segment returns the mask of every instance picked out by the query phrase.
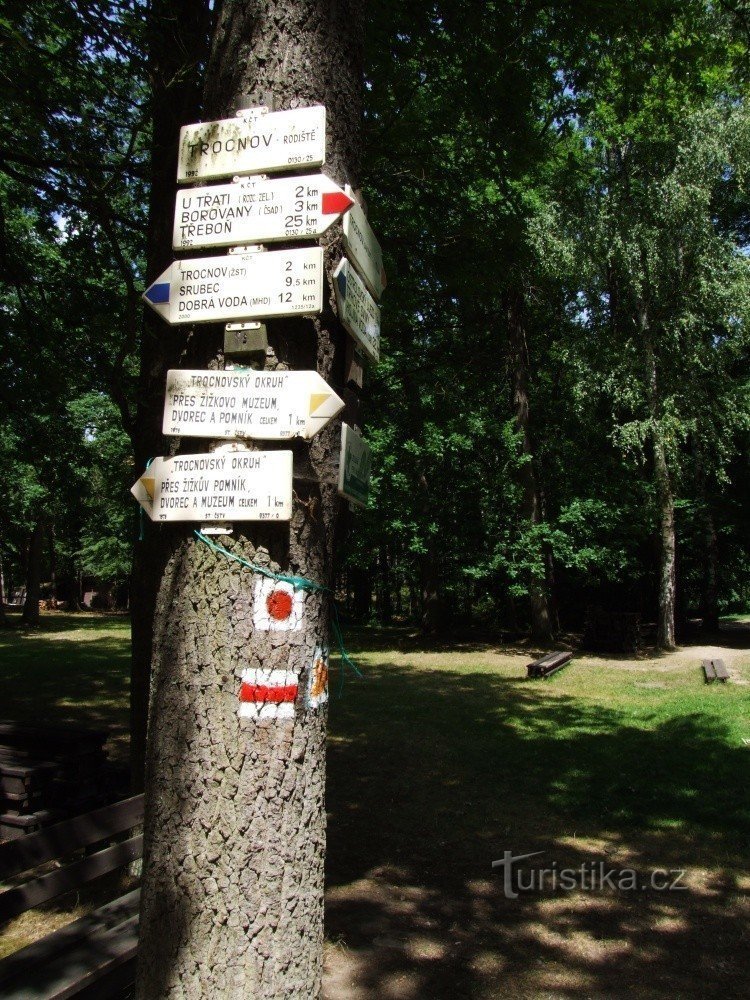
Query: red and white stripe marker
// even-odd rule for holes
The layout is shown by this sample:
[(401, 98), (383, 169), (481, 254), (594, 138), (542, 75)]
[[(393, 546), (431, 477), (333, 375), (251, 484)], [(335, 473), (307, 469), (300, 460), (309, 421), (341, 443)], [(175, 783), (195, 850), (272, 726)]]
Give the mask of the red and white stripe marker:
[(297, 674), (289, 670), (277, 669), (251, 668), (243, 671), (239, 695), (239, 714), (240, 718), (265, 719), (290, 719), (294, 717), (294, 708), (299, 688), (299, 679)]

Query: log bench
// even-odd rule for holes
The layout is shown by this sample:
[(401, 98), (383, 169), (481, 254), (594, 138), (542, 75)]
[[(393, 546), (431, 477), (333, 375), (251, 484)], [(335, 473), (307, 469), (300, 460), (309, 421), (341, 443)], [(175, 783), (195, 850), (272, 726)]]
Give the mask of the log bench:
[(723, 659), (706, 659), (702, 661), (702, 666), (706, 683), (712, 683), (716, 680), (726, 682), (730, 676)]
[(543, 678), (548, 677), (560, 669), (572, 659), (573, 653), (569, 651), (558, 651), (552, 652), (537, 660), (532, 662), (527, 665), (527, 676), (530, 678)]
[[(132, 833), (143, 821), (143, 795), (139, 795), (104, 807), (21, 838), (0, 844), (0, 881), (5, 888), (0, 893), (0, 925), (26, 911), (68, 893), (75, 892), (91, 881), (131, 864), (142, 856), (142, 835)], [(63, 1000), (68, 997), (107, 998), (128, 987), (134, 981), (137, 946), (140, 888), (135, 888), (77, 920), (0, 960), (0, 996), (7, 1000)]]

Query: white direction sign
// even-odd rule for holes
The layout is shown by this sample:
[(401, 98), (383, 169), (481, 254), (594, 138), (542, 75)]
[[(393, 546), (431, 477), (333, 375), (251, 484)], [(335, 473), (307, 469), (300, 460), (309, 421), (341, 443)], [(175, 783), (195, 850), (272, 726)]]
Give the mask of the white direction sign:
[(146, 291), (143, 297), (150, 306), (170, 324), (224, 322), (299, 314), (313, 314), (322, 312), (323, 290), (323, 252), (320, 246), (296, 249), (179, 260), (166, 269)]
[(231, 176), (290, 170), (322, 165), (325, 160), (326, 111), (322, 105), (272, 113), (261, 113), (261, 109), (254, 109), (234, 118), (184, 126), (180, 131), (177, 183)]
[(189, 370), (170, 370), (167, 375), (163, 428), (164, 434), (216, 438), (244, 438), (278, 440), (299, 436), (310, 440), (345, 404), (316, 371), (259, 372), (249, 369), (233, 369), (223, 371)]
[(153, 521), (228, 521), (251, 520), (290, 520), (292, 511), (292, 451), (258, 452), (243, 450), (156, 458), (130, 490)]
[(322, 174), (270, 179), (251, 178), (235, 183), (179, 190), (176, 197), (172, 247), (177, 250), (195, 247), (217, 247), (259, 242), (318, 237), (355, 203), (353, 199), (330, 178)]
[(379, 361), (380, 337), (380, 309), (366, 288), (362, 280), (345, 256), (339, 263), (333, 276), (340, 321), (354, 339), (374, 362)]
[(386, 284), (386, 275), (383, 265), (382, 250), (361, 206), (355, 203), (345, 217), (343, 227), (343, 237), (346, 250), (363, 279), (369, 290), (376, 299), (380, 299)]
[(341, 433), (341, 446), (338, 487), (339, 494), (361, 506), (366, 506), (368, 500), (371, 465), (371, 451), (370, 447), (360, 434), (344, 422)]

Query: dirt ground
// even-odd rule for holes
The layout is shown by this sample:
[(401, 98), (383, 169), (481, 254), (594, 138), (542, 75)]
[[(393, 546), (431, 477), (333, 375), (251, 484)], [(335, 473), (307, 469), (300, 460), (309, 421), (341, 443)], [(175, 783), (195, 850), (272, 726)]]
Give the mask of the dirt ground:
[[(326, 1000), (485, 1000), (509, 997), (536, 1000), (746, 998), (750, 932), (750, 780), (750, 623), (726, 623), (719, 634), (665, 655), (647, 654), (639, 658), (580, 655), (548, 681), (527, 681), (525, 665), (542, 650), (476, 641), (428, 646), (401, 630), (369, 631), (346, 638), (366, 680), (333, 677), (329, 717), (327, 895), (324, 993)], [(49, 703), (50, 718), (110, 726), (115, 756), (127, 754), (127, 630), (121, 622), (68, 622), (61, 617), (47, 633), (26, 639), (6, 636), (0, 675), (13, 702), (11, 717), (34, 719), (40, 697)], [(24, 915), (0, 932), (0, 957), (88, 910), (98, 899), (83, 897)], [(732, 676), (728, 684), (704, 684), (699, 661), (723, 657)], [(506, 854), (531, 856), (515, 862), (509, 896), (503, 870), (492, 866)], [(633, 884), (592, 884), (605, 871), (632, 872)], [(671, 891), (650, 881), (659, 873), (683, 873)], [(565, 869), (575, 873), (573, 888), (551, 882)]]
[[(325, 1000), (444, 1000), (499, 998), (695, 998), (748, 996), (747, 963), (750, 953), (750, 877), (747, 866), (750, 837), (750, 655), (750, 633), (744, 625), (712, 641), (656, 657), (606, 659), (582, 655), (548, 682), (523, 680), (528, 651), (486, 648), (455, 652), (386, 651), (365, 657), (370, 683), (380, 688), (375, 696), (351, 687), (331, 713), (326, 971)], [(508, 849), (515, 855), (542, 852), (516, 865), (525, 873), (566, 868), (585, 873), (573, 891), (550, 885), (506, 898), (502, 873), (491, 867)], [(723, 657), (733, 678), (725, 685), (704, 685), (699, 660)], [(633, 870), (637, 885), (589, 887), (603, 870)], [(376, 705), (385, 692), (407, 720), (394, 738), (393, 723)], [(684, 872), (673, 891), (651, 886), (652, 872)], [(347, 697), (361, 701), (357, 708), (346, 708)]]

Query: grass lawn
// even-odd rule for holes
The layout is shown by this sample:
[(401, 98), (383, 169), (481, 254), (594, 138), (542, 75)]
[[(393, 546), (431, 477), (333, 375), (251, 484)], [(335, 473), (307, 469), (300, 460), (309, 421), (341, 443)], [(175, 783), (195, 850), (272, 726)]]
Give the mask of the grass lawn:
[[(0, 717), (31, 724), (72, 722), (110, 729), (111, 735), (107, 747), (112, 758), (127, 762), (129, 721), (130, 619), (123, 615), (42, 613), (40, 629), (14, 628), (0, 631), (0, 687), (2, 694)], [(8, 619), (20, 627), (20, 615), (11, 613)]]
[[(686, 647), (666, 656), (633, 660), (580, 656), (548, 681), (526, 681), (524, 668), (531, 650), (478, 644), (429, 649), (401, 631), (367, 631), (347, 637), (367, 680), (346, 679), (341, 697), (334, 677), (330, 717), (326, 996), (331, 1000), (422, 1000), (428, 998), (746, 997), (746, 963), (750, 941), (750, 876), (747, 871), (750, 824), (750, 622), (736, 619), (703, 646)], [(124, 618), (46, 615), (38, 633), (0, 632), (0, 674), (5, 718), (111, 722), (123, 750), (127, 717), (128, 631)], [(639, 886), (655, 868), (685, 870), (682, 891), (652, 889), (521, 892), (517, 900), (504, 897), (502, 876), (490, 866), (506, 852), (544, 852), (520, 865), (527, 880), (532, 869), (579, 868), (635, 869)], [(701, 657), (723, 656), (733, 677), (727, 685), (702, 683)]]

